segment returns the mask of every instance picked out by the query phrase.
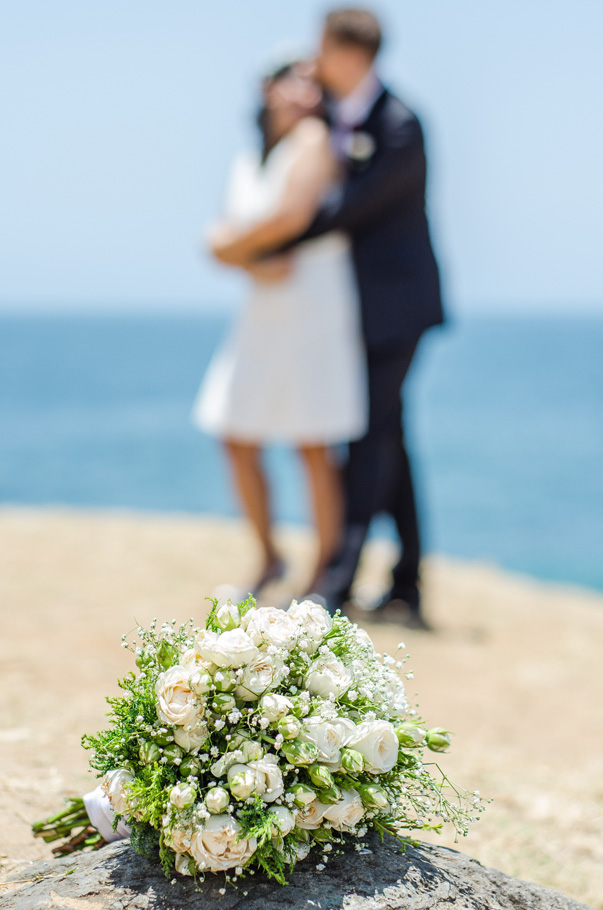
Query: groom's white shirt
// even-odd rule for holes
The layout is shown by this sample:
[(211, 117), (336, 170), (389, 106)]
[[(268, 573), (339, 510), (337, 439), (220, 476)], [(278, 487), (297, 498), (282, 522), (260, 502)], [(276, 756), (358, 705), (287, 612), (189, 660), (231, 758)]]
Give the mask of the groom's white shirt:
[(344, 131), (349, 131), (363, 122), (368, 115), (375, 102), (383, 90), (383, 85), (372, 67), (363, 79), (349, 95), (332, 101), (330, 108), (335, 128)]

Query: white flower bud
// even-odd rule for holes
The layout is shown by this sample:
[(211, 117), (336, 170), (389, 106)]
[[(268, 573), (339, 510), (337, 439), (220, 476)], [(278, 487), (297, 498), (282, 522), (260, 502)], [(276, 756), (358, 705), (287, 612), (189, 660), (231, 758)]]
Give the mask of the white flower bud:
[(219, 814), (225, 810), (229, 804), (230, 798), (228, 791), (221, 787), (213, 787), (205, 794), (205, 804), (210, 813), (215, 814)]

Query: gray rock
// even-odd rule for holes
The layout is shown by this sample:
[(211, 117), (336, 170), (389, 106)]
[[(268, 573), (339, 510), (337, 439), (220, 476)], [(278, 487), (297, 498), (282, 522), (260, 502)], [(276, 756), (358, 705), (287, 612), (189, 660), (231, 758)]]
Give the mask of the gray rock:
[(98, 851), (30, 865), (13, 875), (14, 879), (28, 881), (3, 887), (0, 892), (0, 909), (9, 910), (200, 910), (279, 910), (287, 906), (293, 910), (581, 910), (586, 906), (544, 887), (518, 880), (486, 867), (457, 851), (425, 845), (409, 848), (404, 854), (392, 839), (381, 845), (377, 839), (370, 841), (371, 849), (360, 853), (351, 851), (340, 857), (333, 857), (322, 873), (315, 870), (316, 859), (310, 858), (297, 866), (286, 888), (273, 883), (258, 874), (245, 880), (240, 889), (227, 885), (221, 875), (208, 875), (206, 882), (196, 887), (192, 880), (178, 877), (177, 884), (171, 884), (164, 876), (159, 866), (135, 854), (126, 841), (111, 844)]

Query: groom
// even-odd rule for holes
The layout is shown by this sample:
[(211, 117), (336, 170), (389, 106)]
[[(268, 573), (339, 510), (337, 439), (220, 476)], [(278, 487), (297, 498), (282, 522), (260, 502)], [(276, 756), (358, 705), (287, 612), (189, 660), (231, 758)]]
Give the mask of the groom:
[(340, 192), (325, 202), (303, 240), (334, 230), (344, 230), (351, 238), (353, 259), (358, 285), (368, 366), (369, 424), (365, 437), (351, 444), (346, 472), (346, 510), (343, 542), (325, 576), (322, 592), (331, 611), (345, 606), (372, 517), (383, 510), (394, 518), (403, 552), (393, 571), (392, 586), (373, 615), (416, 628), (428, 628), (421, 614), (419, 583), (420, 541), (412, 477), (402, 423), (401, 390), (423, 331), (443, 321), (438, 270), (431, 244), (425, 209), (426, 164), (421, 126), (415, 115), (381, 83), (373, 66), (383, 40), (379, 22), (369, 10), (335, 9), (326, 18), (317, 65), (318, 76), (330, 100), (328, 108), (333, 144), (346, 172)]

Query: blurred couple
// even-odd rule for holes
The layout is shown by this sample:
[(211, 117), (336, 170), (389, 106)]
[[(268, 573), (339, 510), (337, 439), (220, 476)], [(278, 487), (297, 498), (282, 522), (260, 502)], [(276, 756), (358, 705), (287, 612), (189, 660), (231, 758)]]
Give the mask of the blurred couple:
[[(337, 9), (327, 15), (315, 61), (293, 60), (264, 75), (259, 116), (260, 148), (235, 159), (222, 220), (210, 232), (210, 248), (218, 261), (248, 271), (251, 287), (246, 307), (207, 371), (193, 410), (196, 425), (223, 440), (242, 506), (262, 546), (263, 564), (254, 592), (283, 575), (284, 567), (273, 537), (269, 489), (262, 463), (262, 446), (276, 441), (296, 447), (306, 468), (318, 544), (307, 594), (321, 595), (329, 611), (346, 610), (361, 551), (372, 519), (380, 511), (395, 519), (402, 555), (393, 569), (391, 586), (371, 616), (417, 628), (428, 628), (421, 611), (419, 579), (420, 540), (412, 478), (403, 432), (401, 390), (423, 331), (443, 321), (439, 279), (425, 212), (425, 158), (422, 131), (416, 116), (382, 84), (374, 65), (383, 39), (379, 22), (370, 10)], [(346, 443), (347, 456), (342, 467), (337, 452)]]

